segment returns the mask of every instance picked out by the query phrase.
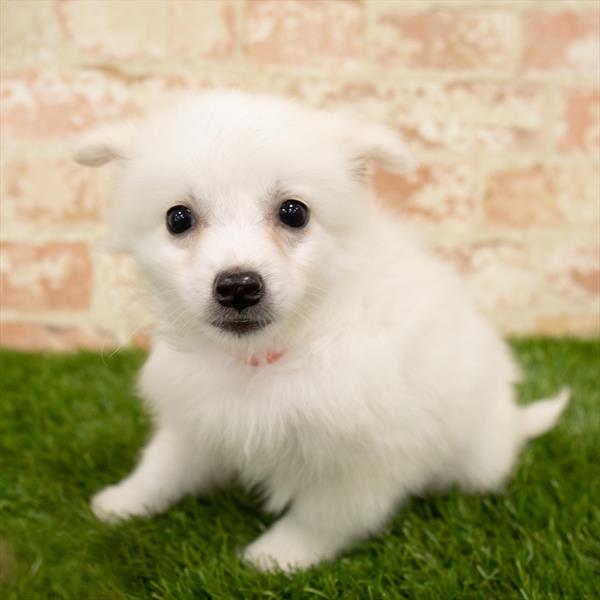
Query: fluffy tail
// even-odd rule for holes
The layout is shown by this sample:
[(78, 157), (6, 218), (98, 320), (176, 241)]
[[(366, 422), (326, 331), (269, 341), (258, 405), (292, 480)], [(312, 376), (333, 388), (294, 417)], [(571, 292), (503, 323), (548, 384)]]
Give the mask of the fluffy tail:
[(559, 394), (553, 398), (544, 399), (527, 406), (521, 408), (521, 430), (525, 438), (534, 438), (546, 432), (552, 428), (563, 410), (569, 401), (570, 393), (570, 388), (563, 388)]

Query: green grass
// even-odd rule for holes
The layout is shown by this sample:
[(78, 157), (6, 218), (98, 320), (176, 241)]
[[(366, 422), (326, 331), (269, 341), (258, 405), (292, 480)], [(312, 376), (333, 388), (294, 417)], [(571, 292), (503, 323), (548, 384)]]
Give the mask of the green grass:
[(0, 435), (0, 598), (29, 600), (52, 598), (111, 600), (120, 599), (372, 598), (575, 598), (598, 598), (600, 575), (600, 342), (521, 340), (513, 343), (526, 374), (520, 393), (524, 401), (556, 393), (564, 383), (573, 386), (573, 401), (556, 429), (528, 445), (505, 494), (476, 497), (457, 494), (412, 500), (376, 539), (355, 546), (335, 562), (289, 577), (279, 574), (263, 575), (238, 563), (235, 552), (269, 525), (254, 499), (237, 489), (204, 499), (188, 499), (161, 516), (107, 527), (91, 515), (87, 502), (92, 493), (128, 473), (148, 432), (148, 422), (131, 390), (143, 353), (129, 351), (108, 357), (90, 353), (48, 356), (3, 351), (1, 356)]

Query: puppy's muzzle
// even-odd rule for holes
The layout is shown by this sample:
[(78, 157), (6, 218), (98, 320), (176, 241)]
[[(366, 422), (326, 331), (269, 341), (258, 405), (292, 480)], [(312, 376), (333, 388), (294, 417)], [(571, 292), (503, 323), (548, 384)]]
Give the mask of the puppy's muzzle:
[(263, 278), (256, 272), (250, 271), (242, 272), (226, 271), (218, 274), (215, 278), (213, 286), (213, 295), (219, 304), (228, 308), (233, 308), (241, 313), (244, 309), (258, 304), (263, 296), (265, 288)]

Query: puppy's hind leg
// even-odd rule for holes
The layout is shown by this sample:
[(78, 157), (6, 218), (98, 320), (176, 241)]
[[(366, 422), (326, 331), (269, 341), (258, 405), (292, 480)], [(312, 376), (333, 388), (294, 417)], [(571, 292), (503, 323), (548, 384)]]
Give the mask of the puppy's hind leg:
[(96, 516), (103, 521), (112, 522), (135, 516), (146, 516), (163, 511), (186, 495), (196, 491), (210, 483), (212, 472), (214, 466), (208, 455), (202, 455), (197, 445), (191, 446), (185, 436), (167, 429), (159, 429), (145, 448), (139, 463), (132, 473), (118, 484), (106, 488), (92, 498), (91, 507)]
[(512, 401), (504, 403), (504, 410), (495, 414), (487, 429), (483, 429), (483, 433), (479, 441), (463, 459), (458, 480), (460, 488), (466, 492), (479, 492), (496, 491), (502, 488), (512, 469), (520, 451), (527, 441), (544, 433), (553, 427), (568, 402), (570, 393), (568, 389), (564, 389), (556, 397), (544, 399), (525, 406), (516, 406)]

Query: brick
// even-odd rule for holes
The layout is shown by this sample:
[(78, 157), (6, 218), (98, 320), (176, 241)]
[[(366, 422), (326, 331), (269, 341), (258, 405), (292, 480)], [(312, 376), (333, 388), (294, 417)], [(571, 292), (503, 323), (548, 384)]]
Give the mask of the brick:
[(592, 89), (579, 88), (566, 90), (564, 94), (564, 108), (558, 127), (558, 149), (563, 152), (575, 152), (597, 154), (600, 150), (600, 89), (596, 88)]
[(408, 84), (397, 92), (397, 100), (394, 106), (392, 120), (404, 134), (407, 140), (422, 150), (441, 149), (464, 153), (480, 152), (497, 153), (515, 150), (529, 152), (538, 151), (544, 147), (545, 141), (544, 128), (548, 125), (544, 116), (548, 100), (544, 90), (534, 84), (521, 85), (489, 83), (427, 83), (423, 84)]
[(481, 70), (485, 71), (512, 70), (516, 64), (516, 53), (519, 25), (516, 15), (506, 11), (492, 10), (454, 10), (434, 9), (411, 13), (391, 2), (383, 5), (383, 10), (377, 17), (373, 36), (376, 60), (383, 66), (431, 70)]
[(7, 242), (0, 245), (0, 280), (2, 287), (1, 304), (3, 308), (27, 311), (43, 310), (70, 311), (84, 310), (89, 307), (92, 287), (93, 270), (88, 247), (85, 243), (72, 242), (56, 242), (37, 245)]
[(528, 250), (523, 244), (500, 240), (478, 242), (454, 248), (448, 248), (439, 246), (435, 248), (436, 253), (455, 267), (462, 275), (478, 304), (488, 313), (495, 315), (498, 311), (516, 309), (520, 310), (533, 307), (539, 299), (540, 283), (536, 266), (533, 262)]
[(114, 340), (94, 330), (88, 326), (68, 327), (24, 322), (4, 323), (0, 324), (0, 346), (29, 351), (49, 350), (56, 351), (68, 351), (82, 348), (98, 350), (114, 347)]
[(490, 175), (485, 196), (485, 217), (488, 224), (498, 226), (524, 229), (539, 226), (555, 226), (563, 222), (564, 218), (559, 207), (556, 187), (550, 172), (541, 166), (536, 165), (522, 169), (511, 169), (494, 172)]
[(169, 14), (167, 25), (167, 55), (191, 59), (209, 58), (214, 59), (222, 59), (230, 56), (234, 53), (237, 33), (234, 5), (230, 0), (221, 0), (217, 2), (199, 2), (195, 0), (168, 0)]
[(559, 166), (551, 166), (550, 169), (557, 194), (558, 205), (568, 224), (583, 227), (598, 227), (600, 223), (600, 164), (595, 161), (575, 161), (566, 163)]
[(84, 169), (68, 160), (34, 157), (26, 157), (9, 159), (3, 169), (3, 191), (2, 216), (5, 227), (12, 231), (21, 230), (34, 230), (40, 226), (68, 227), (101, 223), (104, 205), (108, 197), (107, 172), (100, 170)]
[(193, 80), (187, 77), (166, 75), (130, 78), (116, 70), (63, 72), (56, 70), (22, 72), (0, 80), (0, 130), (3, 137), (46, 138), (67, 136), (80, 133), (103, 123), (142, 114), (151, 108), (168, 104), (173, 97), (191, 89), (200, 89), (211, 83), (219, 83), (219, 76)]
[(564, 244), (555, 250), (553, 254), (549, 257), (546, 269), (547, 278), (551, 285), (562, 295), (566, 298), (577, 301), (600, 301), (600, 245), (593, 243), (573, 242)]
[(121, 59), (222, 58), (234, 53), (236, 36), (233, 3), (228, 0), (212, 1), (182, 0), (138, 0), (131, 2), (96, 0), (77, 1), (61, 0), (57, 5), (58, 16), (66, 36), (81, 50), (99, 57)]
[(90, 312), (91, 323), (98, 329), (109, 332), (122, 344), (133, 342), (136, 346), (148, 343), (147, 339), (155, 320), (151, 311), (153, 299), (147, 291), (142, 282), (132, 257), (128, 255), (108, 254), (99, 254), (96, 258), (96, 290)]
[(600, 312), (595, 314), (583, 314), (579, 315), (561, 314), (556, 314), (544, 315), (537, 318), (535, 322), (535, 332), (544, 335), (556, 336), (573, 335), (588, 337), (597, 337), (600, 333)]
[(502, 170), (492, 173), (489, 177), (484, 197), (484, 213), (486, 222), (490, 225), (518, 229), (525, 229), (530, 227), (565, 228), (576, 226), (588, 228), (600, 225), (600, 166), (595, 160), (558, 163), (540, 164), (526, 167)]
[[(508, 151), (533, 152), (545, 149), (546, 138), (548, 98), (544, 88), (536, 84), (519, 84), (488, 82), (482, 83), (460, 82), (454, 83), (405, 81), (392, 86), (377, 82), (358, 82), (346, 84), (306, 78), (289, 85), (284, 91), (316, 106), (354, 109), (361, 115), (393, 125), (403, 134), (410, 147), (415, 150), (445, 150), (457, 153), (471, 154), (475, 152), (501, 153)], [(270, 85), (267, 81), (262, 87)]]
[(469, 224), (475, 220), (475, 202), (474, 198), (475, 176), (474, 170), (465, 165), (427, 164), (410, 173), (399, 175), (376, 169), (374, 176), (374, 187), (378, 195), (386, 204), (406, 218), (419, 223)]
[(600, 68), (600, 12), (596, 11), (578, 12), (567, 10), (556, 12), (532, 12), (526, 20), (526, 38), (523, 62), (526, 69), (541, 72), (563, 72), (585, 76), (596, 77)]
[(152, 344), (152, 329), (153, 328), (149, 327), (145, 330), (140, 330), (135, 332), (131, 337), (131, 344), (136, 347), (144, 349), (150, 349)]
[(49, 64), (56, 61), (59, 52), (61, 34), (59, 25), (53, 10), (53, 2), (49, 0), (26, 1), (20, 0), (1, 0), (0, 5), (0, 54), (2, 58), (3, 70), (10, 65), (38, 65)]
[(53, 71), (33, 71), (9, 77), (3, 78), (0, 84), (1, 103), (0, 122), (3, 137), (11, 136), (32, 137), (59, 137), (80, 132), (96, 124), (101, 120), (122, 117), (135, 111), (135, 107), (131, 102), (125, 85), (120, 79), (108, 77), (98, 72), (81, 72), (71, 75), (66, 75)]
[(363, 51), (363, 18), (361, 4), (355, 0), (313, 0), (306, 2), (295, 0), (254, 0), (246, 4), (246, 34), (245, 41), (247, 54), (253, 60), (259, 63), (292, 67), (326, 67), (345, 68), (357, 66)]

